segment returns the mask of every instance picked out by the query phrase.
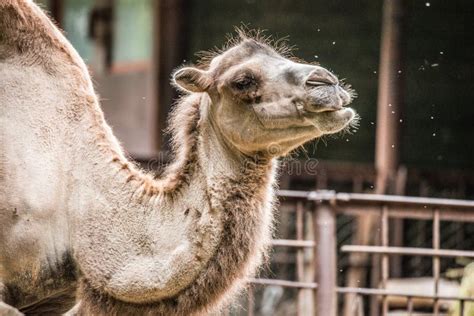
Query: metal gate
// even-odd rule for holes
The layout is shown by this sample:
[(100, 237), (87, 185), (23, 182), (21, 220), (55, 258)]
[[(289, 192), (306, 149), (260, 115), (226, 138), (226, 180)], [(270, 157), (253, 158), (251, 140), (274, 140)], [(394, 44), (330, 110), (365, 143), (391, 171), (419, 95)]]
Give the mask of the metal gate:
[[(314, 299), (314, 312), (318, 315), (343, 315), (341, 305), (350, 307), (343, 310), (345, 315), (364, 315), (368, 309), (371, 315), (388, 315), (390, 307), (390, 298), (398, 298), (406, 301), (406, 315), (414, 314), (414, 301), (423, 299), (431, 302), (432, 314), (441, 315), (439, 302), (458, 301), (458, 315), (464, 315), (466, 303), (474, 301), (474, 297), (467, 297), (456, 295), (445, 295), (440, 290), (440, 260), (444, 258), (453, 258), (460, 257), (474, 259), (474, 251), (464, 250), (440, 249), (441, 221), (474, 222), (474, 201), (383, 195), (347, 193), (336, 193), (332, 191), (280, 191), (279, 196), (282, 201), (293, 205), (292, 209), (296, 212), (296, 239), (273, 239), (273, 246), (295, 247), (297, 249), (296, 272), (297, 276), (303, 275), (302, 252), (306, 247), (312, 249), (316, 277), (310, 283), (299, 280), (259, 279), (249, 279), (250, 286), (248, 305), (248, 315), (254, 315), (253, 286), (277, 285), (282, 287), (299, 289), (298, 300), (302, 291), (312, 291)], [(401, 291), (388, 288), (390, 260), (392, 256), (417, 256), (432, 257), (432, 292), (420, 293), (409, 288)], [(375, 286), (356, 287), (338, 286), (337, 281), (338, 268), (337, 263), (337, 255), (343, 253), (378, 256), (379, 259), (375, 267), (379, 269), (379, 280)], [(336, 217), (341, 214), (354, 217), (367, 216), (377, 216), (379, 224), (372, 233), (378, 236), (378, 242), (373, 245), (342, 245), (338, 250), (336, 231)], [(391, 219), (414, 219), (432, 222), (432, 248), (399, 247), (390, 246), (389, 236)], [(313, 216), (314, 240), (304, 240), (304, 212), (309, 210)], [(363, 296), (371, 298), (370, 308), (361, 306)], [(297, 315), (305, 314), (298, 307)]]

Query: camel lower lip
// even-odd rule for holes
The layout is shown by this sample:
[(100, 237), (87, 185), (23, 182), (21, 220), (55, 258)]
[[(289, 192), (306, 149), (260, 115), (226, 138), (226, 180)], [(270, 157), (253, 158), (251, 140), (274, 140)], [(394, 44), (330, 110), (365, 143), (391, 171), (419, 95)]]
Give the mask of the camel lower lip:
[(323, 111), (317, 112), (311, 112), (307, 113), (306, 118), (310, 119), (313, 118), (325, 116), (334, 116), (338, 117), (347, 115), (351, 116), (354, 112), (353, 108), (347, 107), (342, 107), (342, 108)]
[(343, 107), (345, 108), (342, 108), (338, 110), (337, 110), (333, 112), (341, 113), (341, 115), (346, 115), (350, 116), (351, 119), (353, 117), (355, 113), (353, 109), (348, 107)]
[(342, 110), (344, 110), (344, 108), (340, 107), (342, 108), (332, 109), (327, 109), (326, 112), (336, 112)]
[(312, 109), (307, 109), (308, 113), (312, 113), (316, 114), (317, 113), (334, 112), (344, 109), (344, 107), (340, 107), (324, 106), (318, 106)]
[(313, 125), (319, 129), (324, 128), (323, 126), (333, 126), (326, 130), (322, 130), (326, 132), (333, 132), (333, 130), (339, 130), (343, 127), (350, 123), (355, 116), (355, 111), (351, 108), (347, 107), (343, 107), (343, 108), (331, 111), (327, 111), (323, 112), (315, 113), (308, 117), (307, 118), (311, 123)]

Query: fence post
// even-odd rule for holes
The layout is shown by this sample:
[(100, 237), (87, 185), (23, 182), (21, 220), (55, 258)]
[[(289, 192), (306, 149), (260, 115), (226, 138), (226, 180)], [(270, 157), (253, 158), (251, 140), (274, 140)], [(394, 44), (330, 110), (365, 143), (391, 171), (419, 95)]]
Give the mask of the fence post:
[(336, 255), (336, 222), (334, 209), (328, 202), (324, 201), (316, 205), (314, 220), (314, 225), (316, 240), (315, 254), (316, 262), (316, 283), (318, 284), (316, 296), (316, 310), (318, 316), (337, 316), (337, 297), (336, 288), (337, 284), (336, 273), (337, 266)]

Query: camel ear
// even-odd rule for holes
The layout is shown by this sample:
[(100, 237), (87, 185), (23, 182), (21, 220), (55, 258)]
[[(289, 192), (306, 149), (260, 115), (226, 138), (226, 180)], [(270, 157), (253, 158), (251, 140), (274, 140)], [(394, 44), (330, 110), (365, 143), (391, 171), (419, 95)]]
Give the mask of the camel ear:
[(182, 89), (191, 92), (203, 92), (207, 91), (211, 84), (211, 79), (208, 73), (202, 70), (196, 68), (190, 67), (186, 67), (180, 69), (174, 73), (173, 80), (176, 85)]

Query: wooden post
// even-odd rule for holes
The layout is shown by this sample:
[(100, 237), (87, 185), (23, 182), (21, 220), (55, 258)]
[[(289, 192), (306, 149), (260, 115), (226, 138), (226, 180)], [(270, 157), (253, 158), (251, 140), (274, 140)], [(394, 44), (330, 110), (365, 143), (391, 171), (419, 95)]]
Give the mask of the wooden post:
[[(376, 152), (375, 156), (376, 178), (375, 191), (379, 194), (393, 194), (402, 192), (395, 192), (397, 184), (396, 178), (399, 165), (399, 158), (401, 150), (400, 133), (400, 126), (403, 121), (402, 117), (404, 96), (404, 83), (405, 71), (403, 63), (403, 38), (404, 0), (384, 0), (383, 14), (379, 79), (376, 134)], [(371, 315), (378, 315), (378, 302), (376, 298), (371, 298)], [(401, 231), (403, 224), (402, 220), (392, 221), (393, 231)], [(378, 285), (378, 274), (372, 273), (372, 285)], [(392, 262), (396, 265), (400, 265), (400, 257), (393, 257)], [(374, 228), (375, 217), (367, 224)], [(374, 260), (376, 264), (378, 267), (378, 260)]]
[[(403, 61), (403, 22), (405, 11), (404, 0), (385, 0), (383, 8), (382, 35), (380, 53), (379, 84), (377, 111), (377, 122), (375, 152), (375, 165), (376, 175), (375, 192), (379, 194), (389, 193), (396, 193), (395, 190), (397, 181), (396, 177), (400, 159), (400, 128), (403, 106), (403, 80), (405, 75)], [(378, 315), (378, 302), (376, 298), (371, 298), (371, 315)], [(372, 274), (372, 284), (377, 285), (380, 274), (379, 269), (375, 269)], [(402, 220), (397, 220), (392, 223), (395, 231), (400, 231), (402, 226)], [(400, 265), (400, 257), (394, 257), (392, 261), (395, 265)], [(378, 267), (378, 257), (375, 258), (373, 267)], [(374, 226), (376, 219), (374, 218), (368, 225)]]
[[(384, 0), (381, 39), (378, 100), (377, 113), (375, 166), (376, 172), (375, 193), (379, 194), (388, 193), (395, 193), (396, 186), (396, 177), (399, 164), (400, 142), (400, 127), (403, 121), (401, 115), (403, 108), (404, 71), (402, 54), (403, 50), (403, 34), (404, 0)], [(363, 286), (366, 279), (369, 255), (359, 254), (350, 257), (351, 264), (357, 264), (358, 266), (349, 268), (346, 285), (352, 287)], [(360, 216), (357, 220), (358, 229), (354, 238), (355, 242), (362, 245), (371, 243), (372, 234), (366, 233), (373, 231), (377, 224), (377, 216)], [(351, 304), (355, 299), (354, 295), (347, 295), (345, 299), (344, 315), (351, 315)], [(371, 315), (378, 315), (378, 303), (376, 299), (371, 300)], [(371, 276), (376, 278), (379, 273), (375, 271)], [(373, 280), (372, 285), (376, 285), (379, 280)], [(394, 226), (401, 225), (399, 220)], [(378, 268), (378, 260), (375, 260), (376, 265)], [(393, 229), (399, 231), (400, 227)]]
[(395, 183), (395, 176), (399, 164), (400, 142), (399, 136), (401, 113), (403, 109), (403, 88), (404, 68), (402, 62), (402, 51), (403, 19), (404, 12), (403, 5), (403, 0), (384, 0), (380, 63), (376, 134), (376, 147), (375, 164), (377, 176), (376, 181), (376, 191), (381, 194), (386, 192), (392, 190)]
[(63, 28), (64, 4), (63, 0), (52, 0), (50, 3), (50, 10), (52, 18), (53, 18), (59, 27)]
[(318, 268), (316, 282), (318, 285), (316, 296), (316, 310), (318, 316), (337, 316), (337, 295), (336, 291), (337, 283), (336, 272), (337, 268), (336, 251), (336, 220), (334, 211), (328, 203), (317, 204), (314, 217), (315, 221), (314, 228), (316, 229), (315, 234), (316, 238), (315, 257), (317, 261), (316, 267)]
[(170, 149), (166, 147), (167, 143), (163, 136), (163, 130), (166, 128), (168, 115), (173, 100), (177, 95), (170, 84), (171, 75), (173, 70), (182, 63), (186, 49), (186, 12), (187, 0), (159, 0), (154, 2), (154, 54), (153, 58), (155, 87), (156, 95), (155, 102), (157, 106), (157, 129), (156, 146), (161, 151)]

